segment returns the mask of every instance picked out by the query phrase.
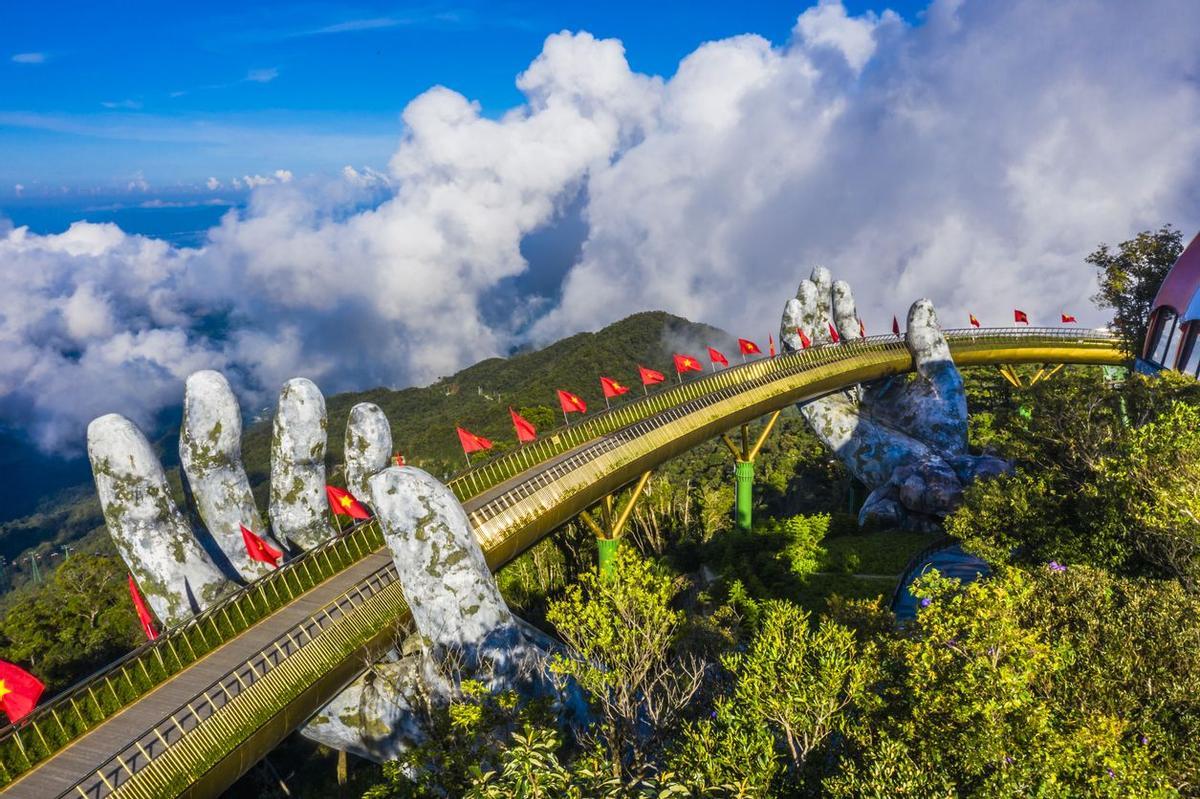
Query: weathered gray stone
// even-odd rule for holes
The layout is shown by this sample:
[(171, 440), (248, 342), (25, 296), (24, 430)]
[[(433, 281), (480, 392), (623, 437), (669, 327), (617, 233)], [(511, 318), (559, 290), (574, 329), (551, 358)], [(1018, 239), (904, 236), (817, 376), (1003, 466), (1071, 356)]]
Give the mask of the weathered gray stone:
[(144, 435), (128, 420), (115, 413), (94, 419), (88, 427), (88, 453), (107, 527), (117, 549), (133, 575), (150, 607), (159, 619), (169, 626), (178, 624), (236, 589), (236, 585), (225, 576), (197, 541), (188, 522), (172, 500), (164, 472)]
[(369, 477), (389, 466), (393, 446), (390, 425), (384, 412), (376, 404), (364, 402), (353, 406), (348, 417), (345, 439), (344, 454), (345, 472), (347, 489), (361, 501), (371, 502), (367, 482)]
[(300, 730), (303, 735), (311, 740), (378, 762), (394, 759), (407, 750), (427, 740), (430, 698), (424, 690), (422, 653), (408, 654), (398, 661), (377, 663), (340, 693), (308, 721)]
[[(962, 377), (954, 364), (931, 302), (921, 299), (910, 308), (905, 340), (916, 366), (916, 376), (898, 376), (837, 393), (802, 405), (800, 411), (815, 433), (871, 492), (860, 513), (859, 520), (928, 530), (961, 502), (963, 486), (978, 476), (991, 476), (1011, 469), (1007, 462), (988, 456), (974, 456), (967, 453), (967, 409)], [(802, 328), (815, 346), (831, 341), (828, 329), (831, 318), (841, 340), (860, 338), (861, 332), (850, 287), (844, 282), (832, 283), (828, 270), (818, 266), (809, 280), (801, 281), (796, 298), (787, 300), (781, 320), (780, 340), (785, 349), (793, 352), (802, 345), (794, 328)]]
[(304, 378), (295, 378), (285, 383), (281, 391), (275, 416), (272, 449), (269, 515), (274, 536), (287, 541), (294, 549), (306, 550), (314, 548), (332, 536), (334, 532), (328, 521), (328, 507), (325, 489), (325, 462), (327, 417), (324, 397), (314, 383)]
[[(456, 696), (461, 678), (476, 678), (494, 690), (552, 698), (564, 719), (584, 719), (587, 709), (573, 684), (562, 692), (545, 668), (550, 644), (544, 635), (521, 625), (505, 606), (463, 509), (451, 491), (420, 469), (387, 467), (391, 452), (390, 426), (379, 407), (364, 402), (352, 410), (347, 430), (346, 473), (351, 490), (375, 504), (418, 629), (403, 657), (387, 657), (317, 714), (303, 734), (371, 759), (387, 759), (425, 738), (431, 702), (444, 702)], [(89, 453), (110, 533), (154, 610), (166, 624), (177, 624), (236, 588), (231, 571), (227, 576), (195, 537), (191, 525), (171, 500), (163, 471), (143, 435), (129, 421), (114, 415), (95, 420), (89, 429)], [(241, 416), (226, 379), (214, 372), (198, 372), (188, 379), (179, 451), (196, 512), (233, 568), (249, 579), (261, 572), (257, 563), (249, 562), (240, 533), (241, 524), (267, 537), (249, 489), (240, 453)], [(278, 530), (299, 547), (314, 546), (330, 531), (315, 522), (324, 519), (325, 407), (320, 391), (308, 380), (292, 380), (281, 391), (272, 456), (272, 513)]]
[(206, 370), (192, 374), (186, 381), (184, 407), (179, 446), (181, 465), (195, 510), (203, 524), (240, 575), (247, 580), (254, 580), (273, 569), (270, 565), (250, 559), (241, 532), (242, 525), (267, 540), (273, 546), (280, 548), (263, 523), (255, 504), (241, 458), (241, 416), (237, 401), (226, 379), (218, 372)]
[(391, 467), (369, 478), (369, 495), (378, 516), (417, 628), (433, 660), (439, 662), (451, 657), (460, 662), (466, 676), (486, 676), (486, 681), (496, 690), (514, 689), (528, 658), (537, 659), (540, 653), (526, 645), (499, 591), (462, 506), (449, 488), (422, 470), (412, 467)]

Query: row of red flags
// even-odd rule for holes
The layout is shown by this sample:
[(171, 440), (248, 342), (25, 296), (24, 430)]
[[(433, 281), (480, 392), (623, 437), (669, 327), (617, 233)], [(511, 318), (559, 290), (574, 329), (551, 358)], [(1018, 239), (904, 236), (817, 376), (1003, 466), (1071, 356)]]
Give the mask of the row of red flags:
[[(464, 454), (493, 449), (494, 442), (460, 426), (455, 428)], [(557, 395), (563, 415), (588, 412), (586, 403), (579, 395), (558, 388)], [(527, 443), (537, 439), (537, 431), (534, 425), (510, 407), (510, 413), (519, 443)], [(700, 361), (692, 356), (675, 353), (672, 358), (677, 375), (690, 371), (704, 371)], [(631, 389), (612, 378), (601, 376), (600, 381), (604, 397), (609, 400), (623, 395)], [(665, 382), (663, 373), (638, 365), (639, 376), (644, 387)], [(762, 354), (759, 346), (751, 340), (738, 338), (739, 350), (742, 355)], [(727, 357), (720, 351), (712, 347), (707, 347), (709, 359), (713, 365), (730, 366)], [(1028, 315), (1022, 310), (1014, 309), (1014, 322), (1029, 325)], [(804, 350), (812, 346), (811, 338), (801, 329), (796, 329)], [(827, 328), (832, 342), (837, 345), (841, 339), (837, 329), (830, 323)], [(1060, 319), (1063, 324), (1078, 322), (1074, 316), (1063, 312)], [(894, 335), (901, 336), (898, 319), (893, 315), (892, 330)], [(969, 314), (969, 322), (973, 327), (980, 328), (980, 322), (974, 314)], [(770, 358), (775, 356), (775, 339), (769, 334)], [(860, 336), (866, 337), (865, 325), (860, 318), (858, 322)]]

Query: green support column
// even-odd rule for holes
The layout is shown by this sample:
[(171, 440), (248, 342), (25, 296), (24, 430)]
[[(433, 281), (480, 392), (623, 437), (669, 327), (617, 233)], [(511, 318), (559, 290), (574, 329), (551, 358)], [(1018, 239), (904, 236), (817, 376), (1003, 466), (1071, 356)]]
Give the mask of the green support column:
[(754, 463), (758, 454), (778, 419), (782, 411), (775, 411), (770, 416), (754, 443), (751, 442), (748, 424), (741, 425), (741, 447), (734, 443), (727, 434), (722, 434), (721, 439), (734, 457), (735, 465), (735, 523), (740, 530), (750, 531), (752, 524), (752, 513), (754, 470)]
[(754, 479), (754, 461), (738, 460), (735, 465), (736, 492), (735, 497), (735, 514), (737, 527), (748, 532), (752, 525), (752, 495)]
[(606, 578), (610, 577), (613, 573), (614, 565), (618, 549), (621, 542), (621, 538), (607, 538), (597, 537), (598, 563), (598, 569), (601, 577)]
[(599, 524), (588, 511), (582, 511), (579, 517), (596, 536), (599, 574), (606, 578), (611, 577), (614, 573), (617, 554), (625, 527), (637, 501), (642, 494), (652, 473), (648, 471), (643, 473), (633, 488), (622, 510), (618, 513), (614, 507), (613, 495), (606, 496), (600, 505), (603, 525)]

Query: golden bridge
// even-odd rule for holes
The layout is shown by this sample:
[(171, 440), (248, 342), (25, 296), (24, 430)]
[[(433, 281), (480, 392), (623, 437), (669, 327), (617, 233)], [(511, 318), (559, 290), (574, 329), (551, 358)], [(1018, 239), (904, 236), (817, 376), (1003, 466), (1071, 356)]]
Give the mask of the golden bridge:
[[(4, 795), (31, 799), (125, 797), (216, 796), (364, 671), (364, 665), (390, 648), (403, 632), (408, 609), (380, 530), (372, 520), (297, 558), (186, 623), (168, 631), (38, 708), (21, 722), (0, 730), (0, 784)], [(914, 370), (910, 352), (896, 336), (878, 336), (754, 361), (713, 373), (600, 413), (458, 475), (449, 483), (464, 505), (492, 569), (497, 570), (554, 530), (683, 451), (758, 418), (853, 385)], [(1122, 364), (1129, 360), (1122, 341), (1106, 331), (1004, 328), (945, 331), (953, 357), (960, 367), (1022, 364)]]

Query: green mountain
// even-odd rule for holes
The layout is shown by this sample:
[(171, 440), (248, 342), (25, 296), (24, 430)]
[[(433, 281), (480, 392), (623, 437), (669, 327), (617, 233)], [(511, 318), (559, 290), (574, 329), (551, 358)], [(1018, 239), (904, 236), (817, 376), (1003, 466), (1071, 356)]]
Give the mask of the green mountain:
[[(445, 478), (465, 466), (455, 431), (456, 424), (494, 440), (497, 453), (516, 444), (507, 408), (517, 408), (544, 433), (563, 423), (554, 391), (560, 387), (581, 396), (593, 412), (605, 406), (598, 378), (603, 374), (633, 388), (628, 398), (639, 396), (638, 363), (672, 376), (671, 353), (684, 352), (706, 361), (706, 344), (722, 349), (729, 357), (736, 357), (736, 341), (726, 332), (662, 312), (638, 313), (593, 333), (579, 333), (536, 351), (485, 360), (427, 386), (396, 390), (381, 388), (327, 397), (329, 420), (328, 464), (332, 482), (338, 482), (345, 425), (351, 406), (362, 401), (376, 402), (391, 421), (395, 447), (410, 462)], [(29, 554), (40, 553), (42, 571), (53, 564), (60, 545), (78, 545), (88, 549), (107, 546), (100, 509), (90, 482), (58, 492), (41, 503), (37, 512), (0, 524), (0, 553), (9, 563), (6, 573), (18, 582), (30, 578)], [(263, 511), (267, 506), (271, 421), (265, 418), (248, 427), (242, 445), (249, 476)], [(176, 489), (179, 485), (176, 453), (177, 429), (172, 429), (154, 441)]]

